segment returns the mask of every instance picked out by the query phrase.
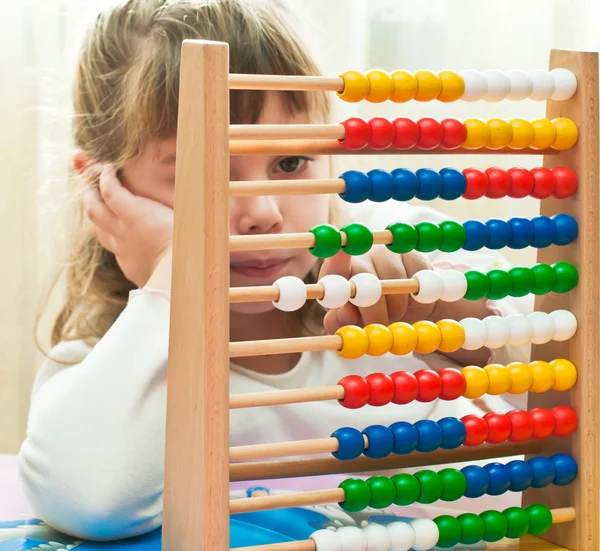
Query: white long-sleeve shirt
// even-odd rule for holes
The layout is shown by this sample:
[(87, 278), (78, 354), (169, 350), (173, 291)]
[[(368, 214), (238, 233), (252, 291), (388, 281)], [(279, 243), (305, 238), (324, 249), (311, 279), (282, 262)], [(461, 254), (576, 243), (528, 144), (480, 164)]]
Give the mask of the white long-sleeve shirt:
[[(106, 540), (139, 535), (161, 526), (166, 407), (167, 361), (170, 305), (167, 294), (149, 291), (134, 292), (127, 306), (105, 336), (92, 346), (80, 341), (62, 342), (55, 347), (39, 372), (34, 385), (26, 439), (19, 454), (19, 469), (25, 491), (37, 515), (56, 529), (84, 539)], [(449, 415), (460, 417), (474, 409), (470, 401), (462, 399), (454, 402), (420, 403), (348, 410), (333, 401), (258, 408), (251, 410), (232, 410), (230, 418), (230, 444), (240, 445), (324, 437), (344, 426), (363, 428), (372, 424), (388, 424), (400, 420), (412, 422), (425, 418), (437, 419)], [(439, 368), (454, 365), (446, 357), (436, 353), (424, 357), (387, 355), (378, 358), (366, 357), (346, 361), (332, 351), (303, 353), (297, 366), (283, 375), (265, 375), (234, 365), (230, 368), (230, 393), (241, 393), (336, 384), (346, 374), (365, 376), (373, 372), (415, 371), (427, 367)], [(505, 266), (501, 258), (492, 253), (473, 254), (464, 251), (451, 255), (433, 255), (432, 260), (441, 266), (448, 258), (484, 271)], [(447, 218), (427, 209), (409, 209), (403, 205), (401, 220), (413, 223), (421, 219), (436, 221)], [(490, 362), (527, 361), (528, 349), (496, 349)], [(513, 303), (501, 300), (493, 306), (501, 316), (517, 311)], [(489, 397), (489, 405), (498, 412), (512, 409), (501, 397)], [(379, 224), (387, 223), (380, 217)]]

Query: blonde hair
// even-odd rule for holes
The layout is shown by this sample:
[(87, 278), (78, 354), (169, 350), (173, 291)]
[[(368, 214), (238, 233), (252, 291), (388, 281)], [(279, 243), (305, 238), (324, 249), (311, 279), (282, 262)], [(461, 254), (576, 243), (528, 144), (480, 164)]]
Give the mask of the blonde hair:
[[(318, 70), (299, 40), (287, 26), (281, 4), (275, 1), (219, 0), (178, 1), (174, 0), (131, 0), (100, 14), (87, 32), (78, 61), (73, 90), (75, 116), (73, 126), (74, 145), (87, 153), (100, 163), (110, 163), (118, 169), (139, 154), (150, 140), (169, 138), (176, 134), (179, 85), (180, 48), (183, 40), (198, 38), (228, 42), (230, 50), (230, 72), (236, 73), (316, 75)], [(51, 346), (63, 340), (96, 340), (103, 336), (126, 306), (129, 292), (136, 287), (123, 274), (113, 254), (102, 247), (94, 237), (83, 210), (82, 201), (78, 201), (71, 231), (74, 238), (64, 270), (66, 274), (66, 298), (52, 328)], [(329, 103), (324, 93), (281, 92), (283, 107), (290, 113), (307, 112), (315, 119), (326, 120), (329, 112)], [(231, 123), (256, 123), (260, 116), (265, 102), (265, 93), (260, 91), (231, 91)], [(313, 306), (300, 312), (300, 320), (307, 332), (315, 332), (321, 326), (323, 312)], [(76, 179), (73, 191), (82, 186), (81, 178)], [(314, 280), (318, 264), (307, 279)]]

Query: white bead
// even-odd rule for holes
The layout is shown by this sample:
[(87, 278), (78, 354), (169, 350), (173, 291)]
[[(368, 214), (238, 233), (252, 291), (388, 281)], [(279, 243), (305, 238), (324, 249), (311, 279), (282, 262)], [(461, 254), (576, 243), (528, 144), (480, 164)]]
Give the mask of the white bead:
[(505, 318), (498, 316), (488, 316), (482, 320), (488, 331), (488, 338), (485, 346), (492, 349), (499, 348), (506, 345), (509, 341), (510, 333), (509, 326)]
[(487, 82), (487, 92), (483, 98), (486, 102), (498, 102), (506, 98), (509, 94), (511, 90), (511, 84), (509, 79), (505, 73), (500, 71), (491, 69), (492, 70), (485, 70), (483, 74)]
[(380, 299), (382, 295), (382, 286), (381, 282), (374, 274), (368, 273), (358, 273), (349, 280), (354, 283), (356, 287), (355, 297), (349, 299), (351, 303), (359, 307), (367, 307), (376, 304)]
[(531, 321), (533, 329), (533, 334), (531, 340), (531, 344), (544, 344), (550, 342), (553, 338), (556, 331), (555, 323), (552, 317), (547, 312), (536, 311), (528, 314), (527, 318)]
[(444, 270), (439, 272), (443, 280), (444, 290), (441, 297), (441, 300), (447, 302), (454, 302), (463, 298), (467, 291), (468, 287), (466, 276), (461, 272), (457, 270)]
[(273, 283), (279, 290), (280, 295), (278, 301), (273, 301), (273, 305), (280, 310), (289, 312), (298, 310), (303, 307), (307, 299), (307, 291), (305, 283), (299, 278), (292, 276), (284, 276)]
[(529, 74), (533, 83), (533, 90), (530, 96), (530, 99), (536, 101), (544, 101), (551, 97), (554, 92), (554, 80), (547, 70), (532, 70)]
[(577, 327), (577, 320), (573, 313), (567, 310), (557, 310), (550, 313), (556, 328), (553, 340), (558, 341), (565, 341), (571, 338), (575, 334)]
[(513, 314), (506, 317), (505, 320), (508, 324), (509, 328), (509, 336), (508, 345), (513, 346), (521, 346), (531, 342), (531, 339), (533, 335), (533, 326), (531, 321), (527, 316), (520, 314)]
[(337, 532), (339, 538), (341, 542), (342, 551), (367, 551), (367, 538), (361, 529), (355, 526), (345, 526), (338, 529)]
[(465, 89), (461, 99), (466, 102), (473, 102), (481, 100), (487, 92), (488, 87), (486, 78), (479, 71), (473, 70), (465, 70), (460, 73), (465, 83)]
[(362, 529), (367, 541), (367, 551), (386, 551), (390, 550), (392, 542), (390, 533), (385, 526), (375, 523), (371, 523)]
[(317, 282), (324, 287), (324, 295), (322, 299), (317, 299), (318, 303), (327, 309), (338, 308), (346, 304), (349, 300), (351, 293), (351, 289), (349, 281), (345, 278), (336, 274), (331, 274), (323, 277)]
[(481, 319), (470, 317), (472, 318), (465, 318), (459, 322), (465, 332), (465, 341), (462, 348), (466, 350), (476, 350), (485, 346), (488, 339), (488, 331), (486, 326)]
[(572, 97), (575, 93), (577, 89), (577, 77), (570, 71), (563, 68), (557, 68), (551, 70), (549, 74), (552, 76), (554, 83), (554, 92), (551, 96), (551, 99), (559, 101), (563, 101)]
[(415, 541), (413, 545), (413, 551), (426, 551), (436, 546), (439, 540), (439, 530), (436, 523), (433, 520), (425, 518), (418, 518), (409, 522), (415, 533)]
[(310, 535), (310, 539), (314, 540), (317, 551), (342, 551), (342, 545), (338, 533), (334, 531), (322, 529), (315, 532)]
[(528, 98), (531, 94), (533, 90), (533, 81), (525, 71), (514, 69), (516, 70), (511, 70), (506, 73), (511, 85), (511, 90), (507, 98), (512, 101), (520, 101)]
[(391, 541), (390, 551), (408, 551), (413, 548), (415, 540), (415, 532), (411, 526), (407, 523), (398, 521), (387, 524), (386, 527), (390, 535)]
[(444, 291), (444, 283), (441, 275), (433, 270), (422, 270), (411, 276), (419, 282), (419, 291), (416, 293), (412, 293), (412, 297), (419, 303), (428, 304), (435, 302), (440, 299)]

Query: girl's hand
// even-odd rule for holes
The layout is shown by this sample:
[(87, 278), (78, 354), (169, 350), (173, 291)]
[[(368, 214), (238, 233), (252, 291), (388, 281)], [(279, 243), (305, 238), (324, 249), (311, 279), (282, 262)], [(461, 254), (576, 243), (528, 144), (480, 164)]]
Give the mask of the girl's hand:
[(104, 248), (113, 253), (124, 275), (138, 287), (144, 287), (163, 255), (171, 250), (173, 231), (173, 210), (162, 204), (146, 198), (134, 195), (121, 184), (114, 170), (108, 166), (104, 166), (101, 171), (98, 185), (91, 185), (86, 191), (84, 201), (87, 215), (92, 224), (95, 237)]

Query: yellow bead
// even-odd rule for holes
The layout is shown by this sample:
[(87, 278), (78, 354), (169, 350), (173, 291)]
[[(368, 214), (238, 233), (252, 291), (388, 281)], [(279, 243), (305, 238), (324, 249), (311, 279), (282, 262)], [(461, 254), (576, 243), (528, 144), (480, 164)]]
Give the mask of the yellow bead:
[(377, 69), (369, 70), (366, 75), (370, 83), (370, 90), (366, 97), (366, 100), (372, 103), (380, 103), (389, 100), (393, 93), (394, 89), (394, 83), (391, 77), (387, 72)]
[(555, 142), (550, 146), (554, 149), (559, 150), (565, 150), (574, 146), (578, 139), (578, 128), (572, 120), (564, 118), (558, 118), (551, 120), (556, 129), (557, 135)]
[(555, 143), (557, 136), (557, 130), (553, 123), (547, 119), (539, 119), (532, 121), (535, 134), (534, 139), (530, 147), (534, 149), (544, 149), (548, 148)]
[(507, 146), (514, 149), (524, 149), (530, 146), (534, 140), (534, 130), (533, 126), (530, 122), (523, 119), (516, 118), (510, 120), (509, 123), (512, 129), (512, 139)]
[(554, 367), (547, 362), (543, 361), (534, 361), (529, 364), (532, 370), (533, 376), (533, 383), (530, 389), (531, 392), (540, 393), (546, 392), (554, 386), (555, 382), (555, 372)]
[(403, 322), (396, 322), (388, 325), (393, 337), (393, 343), (390, 352), (395, 355), (405, 355), (413, 352), (417, 346), (418, 340), (418, 335), (416, 329), (410, 324)]
[(441, 352), (447, 353), (456, 351), (462, 347), (465, 341), (465, 332), (463, 327), (457, 321), (450, 319), (442, 320), (435, 322), (441, 332), (441, 342), (438, 348)]
[(416, 77), (410, 72), (402, 70), (397, 70), (392, 73), (391, 76), (394, 86), (394, 90), (390, 99), (394, 102), (399, 103), (408, 102), (414, 98), (418, 90), (418, 82)]
[(344, 81), (344, 89), (342, 92), (338, 92), (338, 96), (344, 101), (353, 103), (364, 100), (370, 89), (370, 83), (368, 78), (363, 74), (357, 71), (350, 70), (341, 74), (340, 76)]
[(393, 345), (393, 334), (387, 326), (380, 324), (369, 324), (363, 328), (367, 334), (369, 340), (369, 344), (367, 354), (371, 356), (380, 356), (390, 352)]
[(472, 150), (481, 148), (487, 144), (490, 138), (490, 130), (486, 123), (482, 120), (474, 118), (464, 120), (464, 122), (467, 132), (467, 137), (463, 145), (464, 148)]
[(486, 121), (490, 132), (490, 136), (487, 145), (488, 149), (500, 149), (508, 146), (508, 145), (512, 140), (512, 127), (508, 122), (498, 118), (493, 118)]
[(475, 366), (468, 366), (461, 369), (461, 371), (465, 379), (466, 384), (466, 388), (463, 396), (470, 399), (476, 399), (486, 394), (489, 388), (490, 381), (487, 373), (481, 367)]
[(515, 362), (509, 364), (506, 366), (510, 374), (511, 382), (508, 392), (512, 394), (521, 394), (529, 391), (533, 383), (533, 373), (531, 367), (521, 362)]
[(431, 101), (437, 98), (440, 94), (442, 90), (442, 82), (439, 76), (433, 72), (428, 70), (420, 70), (415, 72), (415, 76), (418, 82), (418, 89), (414, 98), (416, 101), (425, 102)]
[(493, 395), (499, 395), (508, 392), (511, 385), (511, 377), (508, 368), (505, 366), (497, 364), (490, 364), (483, 368), (489, 378), (490, 384), (489, 382), (488, 394)]
[(369, 347), (369, 339), (365, 330), (356, 326), (349, 325), (347, 326), (343, 326), (334, 333), (342, 338), (342, 348), (336, 352), (342, 357), (348, 359), (355, 359), (364, 355), (367, 351)]
[(441, 343), (442, 337), (441, 331), (435, 323), (427, 320), (423, 320), (414, 323), (413, 326), (415, 327), (418, 337), (418, 341), (415, 350), (417, 353), (424, 354), (428, 354), (436, 351)]
[(555, 378), (555, 382), (552, 389), (556, 391), (563, 391), (568, 390), (574, 386), (577, 380), (577, 370), (573, 363), (565, 359), (555, 359), (549, 363), (554, 368)]
[(463, 77), (454, 71), (445, 70), (438, 73), (438, 75), (442, 83), (442, 88), (441, 93), (437, 96), (438, 101), (447, 103), (456, 101), (463, 96), (465, 88), (465, 83)]

